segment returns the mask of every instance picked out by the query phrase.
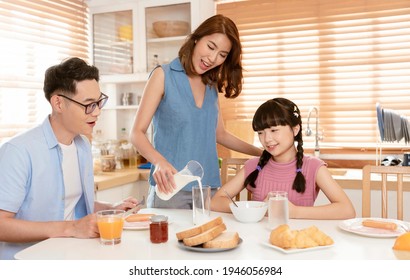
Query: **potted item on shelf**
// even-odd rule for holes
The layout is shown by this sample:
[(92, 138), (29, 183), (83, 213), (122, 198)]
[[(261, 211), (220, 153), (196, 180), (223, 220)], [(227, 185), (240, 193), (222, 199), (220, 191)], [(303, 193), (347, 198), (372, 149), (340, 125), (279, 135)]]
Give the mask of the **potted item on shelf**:
[(118, 28), (118, 36), (121, 41), (126, 41), (131, 42), (133, 39), (132, 29), (132, 25), (123, 25)]

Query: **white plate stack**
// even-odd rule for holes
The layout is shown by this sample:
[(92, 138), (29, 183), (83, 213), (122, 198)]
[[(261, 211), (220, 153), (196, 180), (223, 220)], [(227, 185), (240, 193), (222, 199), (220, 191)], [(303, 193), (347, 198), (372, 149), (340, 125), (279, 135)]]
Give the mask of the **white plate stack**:
[(408, 144), (410, 141), (410, 124), (406, 116), (401, 115), (394, 111), (394, 110), (382, 108), (378, 102), (376, 106), (378, 126), (380, 134), (381, 141), (386, 142), (400, 142), (404, 138), (405, 143)]

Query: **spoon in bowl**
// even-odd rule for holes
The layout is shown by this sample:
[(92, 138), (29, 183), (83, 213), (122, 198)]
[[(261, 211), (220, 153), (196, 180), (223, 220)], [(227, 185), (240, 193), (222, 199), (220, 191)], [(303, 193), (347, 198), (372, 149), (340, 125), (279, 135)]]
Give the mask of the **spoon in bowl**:
[(236, 203), (224, 188), (223, 190), (228, 198), (232, 201), (235, 206), (238, 207), (238, 205)]

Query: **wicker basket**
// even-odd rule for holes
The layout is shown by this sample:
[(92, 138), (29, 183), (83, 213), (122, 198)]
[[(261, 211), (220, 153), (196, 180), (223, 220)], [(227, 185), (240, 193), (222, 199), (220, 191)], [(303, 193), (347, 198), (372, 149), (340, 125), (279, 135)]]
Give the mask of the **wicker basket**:
[(153, 23), (153, 28), (158, 37), (167, 37), (180, 36), (187, 35), (189, 31), (189, 23), (185, 21), (174, 21), (168, 20), (170, 21), (157, 21)]

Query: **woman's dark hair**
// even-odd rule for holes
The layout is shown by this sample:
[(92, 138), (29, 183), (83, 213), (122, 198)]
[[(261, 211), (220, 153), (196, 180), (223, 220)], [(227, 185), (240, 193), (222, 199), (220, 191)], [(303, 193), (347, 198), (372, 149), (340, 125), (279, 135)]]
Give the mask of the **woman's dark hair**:
[(203, 82), (207, 85), (214, 86), (215, 84), (219, 92), (223, 92), (225, 97), (230, 98), (236, 98), (241, 92), (243, 79), (241, 58), (242, 50), (239, 35), (239, 33), (235, 24), (231, 19), (220, 14), (218, 14), (207, 19), (190, 35), (182, 46), (179, 51), (179, 58), (187, 74), (192, 75), (196, 74), (192, 64), (192, 58), (193, 52), (196, 42), (205, 36), (217, 33), (225, 34), (230, 40), (232, 47), (224, 63), (208, 71), (201, 75)]
[(76, 87), (78, 82), (85, 80), (93, 80), (99, 81), (99, 70), (95, 66), (89, 65), (83, 60), (77, 57), (73, 57), (66, 60), (57, 65), (52, 66), (46, 70), (43, 90), (46, 98), (49, 102), (53, 94), (58, 90), (67, 94), (72, 95), (76, 94)]
[[(292, 128), (296, 126), (300, 126), (299, 132), (294, 138), (297, 143), (296, 166), (295, 170), (296, 174), (292, 189), (296, 190), (299, 194), (305, 192), (305, 178), (301, 171), (303, 163), (303, 156), (304, 152), (302, 134), (302, 124), (300, 112), (296, 104), (289, 100), (284, 98), (274, 98), (263, 103), (257, 110), (254, 115), (252, 125), (254, 131), (260, 131), (275, 126), (289, 126)], [(245, 180), (244, 187), (251, 186), (255, 188), (255, 182), (258, 176), (259, 172), (267, 163), (272, 156), (270, 153), (264, 150), (258, 162), (258, 168), (249, 174)]]

